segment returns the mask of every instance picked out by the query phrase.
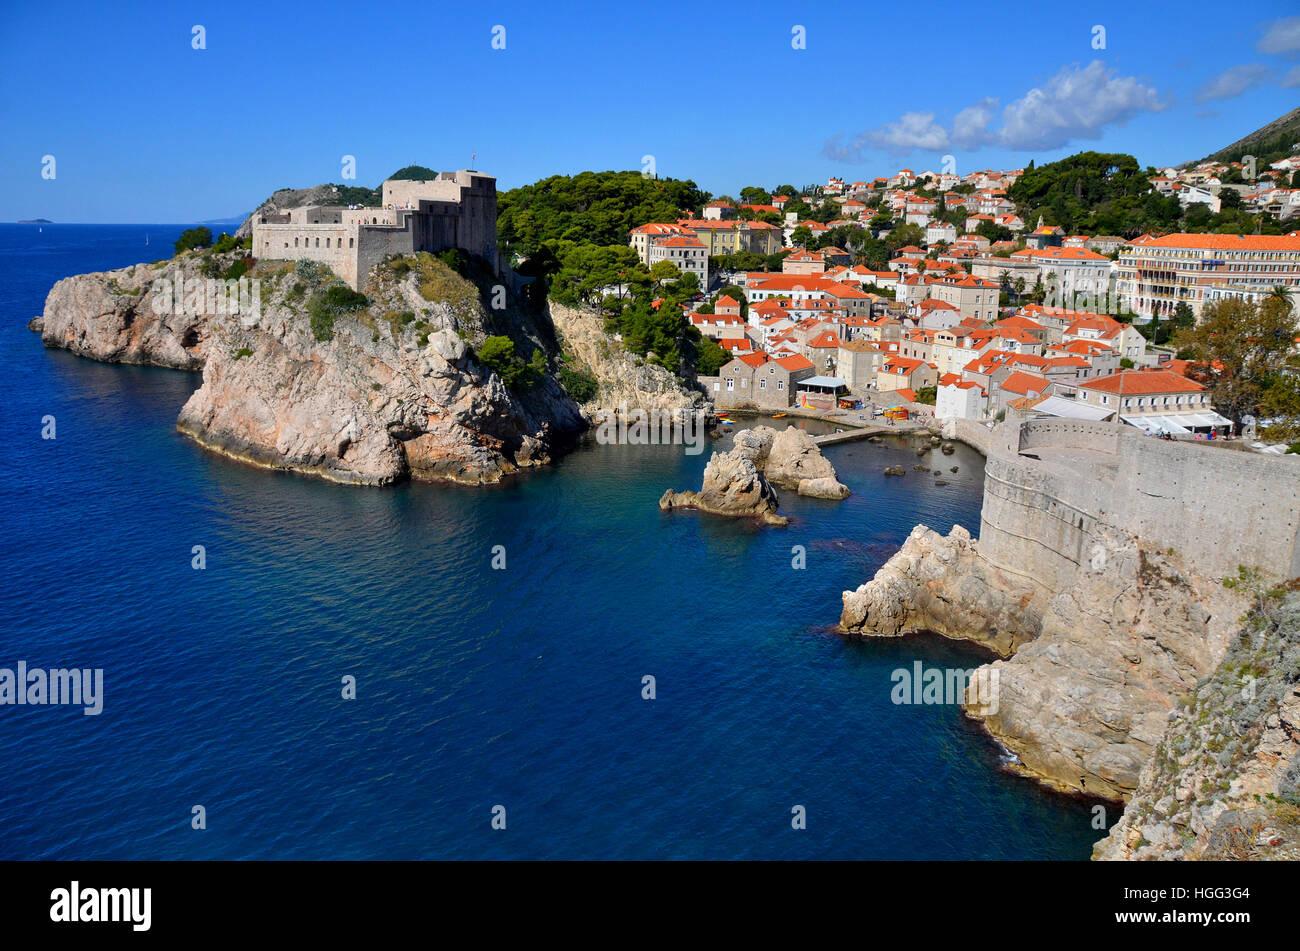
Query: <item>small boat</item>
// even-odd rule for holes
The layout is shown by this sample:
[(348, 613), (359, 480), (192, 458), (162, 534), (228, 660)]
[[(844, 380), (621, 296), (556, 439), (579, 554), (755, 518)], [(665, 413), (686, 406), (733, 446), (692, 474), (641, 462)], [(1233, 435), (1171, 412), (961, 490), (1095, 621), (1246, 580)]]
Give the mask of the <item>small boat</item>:
[(779, 418), (785, 418), (788, 414), (783, 412), (783, 413), (772, 414), (772, 418), (776, 419)]

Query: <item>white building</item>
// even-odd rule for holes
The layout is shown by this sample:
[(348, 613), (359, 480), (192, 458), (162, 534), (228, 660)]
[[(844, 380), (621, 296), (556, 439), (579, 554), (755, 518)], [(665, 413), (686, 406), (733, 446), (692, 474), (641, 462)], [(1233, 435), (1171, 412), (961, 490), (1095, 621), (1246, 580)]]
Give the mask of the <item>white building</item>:
[(977, 383), (957, 380), (939, 384), (937, 388), (935, 415), (937, 419), (953, 418), (970, 419), (982, 419), (986, 414), (987, 399), (983, 388)]

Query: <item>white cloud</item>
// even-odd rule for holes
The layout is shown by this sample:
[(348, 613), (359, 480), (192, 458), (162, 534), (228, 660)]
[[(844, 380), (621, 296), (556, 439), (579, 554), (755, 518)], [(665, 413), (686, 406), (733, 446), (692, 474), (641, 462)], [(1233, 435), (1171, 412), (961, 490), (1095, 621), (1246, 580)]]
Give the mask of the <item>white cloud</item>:
[(1257, 46), (1259, 52), (1267, 54), (1300, 54), (1300, 16), (1293, 16), (1274, 21), (1266, 25), (1263, 36)]
[(935, 151), (947, 148), (950, 140), (947, 131), (934, 122), (935, 113), (910, 112), (903, 115), (897, 121), (885, 124), (880, 127), (857, 134), (848, 145), (841, 144), (843, 135), (835, 135), (824, 144), (823, 155), (836, 160), (851, 163), (861, 162), (865, 151), (879, 149), (892, 153), (901, 154), (924, 150)]
[(1237, 97), (1267, 79), (1271, 72), (1270, 68), (1262, 64), (1255, 63), (1235, 66), (1228, 69), (1207, 81), (1198, 92), (1196, 97), (1198, 102), (1205, 102), (1217, 99), (1228, 99)]
[(1293, 88), (1300, 87), (1300, 65), (1291, 68), (1281, 81), (1280, 85), (1284, 88)]
[(948, 147), (949, 139), (947, 131), (934, 122), (935, 113), (908, 112), (894, 123), (887, 123), (880, 128), (869, 133), (869, 139), (873, 144), (891, 151), (932, 150)]
[(1165, 107), (1154, 88), (1143, 84), (1135, 78), (1110, 73), (1100, 61), (1094, 61), (1085, 68), (1065, 67), (1042, 88), (1031, 89), (1023, 98), (1008, 105), (1002, 116), (1003, 127), (998, 134), (999, 144), (1008, 148), (1025, 150), (1058, 148), (1077, 138), (1098, 139), (1107, 126), (1125, 123), (1138, 113), (1160, 111)]
[(988, 127), (996, 115), (998, 100), (991, 98), (985, 98), (979, 102), (965, 108), (954, 117), (952, 135), (953, 144), (962, 149), (975, 149), (986, 143), (990, 138)]
[[(1043, 150), (1061, 147), (1076, 139), (1098, 139), (1108, 126), (1124, 123), (1139, 113), (1160, 111), (1166, 107), (1155, 89), (1135, 79), (1110, 72), (1101, 61), (1094, 61), (1086, 67), (1065, 66), (1044, 85), (1032, 89), (1000, 110), (998, 101), (987, 97), (957, 112), (949, 130), (937, 122), (933, 112), (911, 112), (890, 123), (858, 134), (849, 147), (840, 146), (841, 135), (828, 141), (823, 151), (829, 157), (849, 162), (860, 161), (864, 151), (875, 148), (891, 152), (936, 151), (950, 147), (973, 150), (989, 144), (1015, 150)], [(992, 126), (1000, 118), (1000, 128)]]

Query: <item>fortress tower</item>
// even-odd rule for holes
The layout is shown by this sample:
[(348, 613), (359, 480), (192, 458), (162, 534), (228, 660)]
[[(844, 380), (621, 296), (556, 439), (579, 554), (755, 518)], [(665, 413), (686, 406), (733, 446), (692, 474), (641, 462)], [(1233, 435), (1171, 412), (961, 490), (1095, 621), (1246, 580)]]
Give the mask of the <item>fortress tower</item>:
[(310, 206), (292, 209), (280, 214), (257, 214), (252, 227), (252, 252), (257, 258), (318, 261), (327, 265), (354, 289), (363, 291), (370, 269), (389, 255), (407, 255), (421, 251), (434, 252), (457, 248), (487, 260), (494, 270), (500, 272), (496, 241), (496, 193), (494, 177), (471, 170), (439, 173), (433, 181), (387, 180), (382, 185), (382, 208), (348, 208), (344, 206)]

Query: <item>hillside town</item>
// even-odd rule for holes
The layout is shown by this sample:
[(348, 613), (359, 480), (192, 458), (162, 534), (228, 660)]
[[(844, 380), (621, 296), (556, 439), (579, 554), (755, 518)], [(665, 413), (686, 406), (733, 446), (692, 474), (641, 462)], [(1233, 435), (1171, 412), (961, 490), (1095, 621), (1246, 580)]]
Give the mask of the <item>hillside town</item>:
[[(726, 352), (717, 372), (699, 376), (699, 386), (719, 410), (806, 411), (860, 415), (898, 405), (937, 417), (989, 421), (1022, 415), (1119, 422), (1165, 438), (1212, 439), (1233, 435), (1233, 421), (1215, 410), (1206, 384), (1168, 342), (1170, 325), (1192, 326), (1209, 303), (1232, 298), (1257, 303), (1280, 295), (1300, 313), (1300, 229), (1280, 234), (1169, 233), (1126, 237), (1068, 232), (1060, 226), (1022, 220), (1007, 192), (1027, 170), (978, 171), (965, 175), (901, 169), (892, 177), (850, 182), (835, 178), (795, 195), (772, 194), (755, 201), (711, 200), (696, 217), (644, 223), (631, 231), (630, 244), (647, 268), (665, 261), (694, 276), (704, 291), (682, 307), (691, 326)], [(1149, 180), (1152, 191), (1200, 214), (1242, 207), (1300, 227), (1300, 143), (1292, 155), (1257, 169), (1240, 162), (1160, 169)], [(854, 244), (891, 235), (916, 239), (893, 247), (884, 267), (864, 263)], [(771, 264), (760, 270), (728, 268), (739, 259)], [(1237, 435), (1253, 436), (1253, 419)]]

